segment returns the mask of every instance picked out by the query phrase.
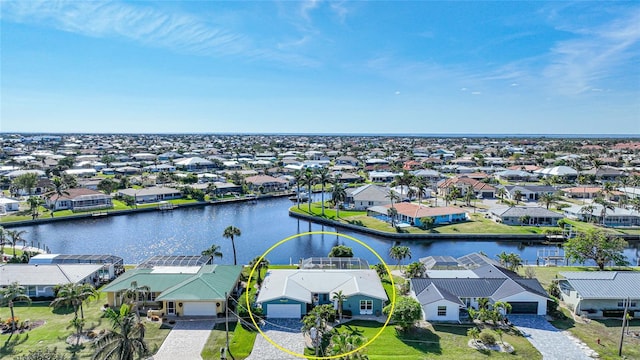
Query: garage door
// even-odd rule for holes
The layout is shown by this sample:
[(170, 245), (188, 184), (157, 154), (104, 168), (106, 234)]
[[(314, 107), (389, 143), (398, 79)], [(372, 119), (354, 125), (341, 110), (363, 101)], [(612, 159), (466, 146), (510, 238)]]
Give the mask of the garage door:
[(267, 304), (267, 317), (272, 318), (295, 318), (299, 319), (301, 316), (301, 306), (298, 304)]
[(509, 302), (512, 308), (510, 313), (515, 314), (537, 314), (538, 312), (538, 302)]
[(183, 312), (184, 316), (217, 316), (216, 304), (215, 302), (183, 302)]

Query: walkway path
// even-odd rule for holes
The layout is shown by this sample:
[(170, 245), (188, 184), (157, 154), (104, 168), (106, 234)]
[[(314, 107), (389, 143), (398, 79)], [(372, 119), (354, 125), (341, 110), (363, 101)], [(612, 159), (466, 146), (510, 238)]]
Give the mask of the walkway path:
[(577, 339), (562, 332), (549, 323), (543, 316), (527, 315), (509, 315), (509, 319), (525, 336), (529, 341), (543, 356), (543, 360), (588, 360), (598, 356), (597, 354)]
[[(300, 354), (304, 354), (304, 338), (300, 330), (301, 326), (300, 320), (286, 319), (270, 319), (268, 323), (260, 328), (268, 337), (279, 345), (295, 353)], [(277, 348), (263, 337), (259, 333), (256, 338), (252, 352), (245, 360), (292, 360), (301, 358), (285, 352)]]
[(201, 353), (214, 325), (214, 320), (179, 320), (175, 325), (168, 335), (158, 351), (153, 357), (153, 360), (168, 360), (187, 359), (192, 360), (202, 359)]

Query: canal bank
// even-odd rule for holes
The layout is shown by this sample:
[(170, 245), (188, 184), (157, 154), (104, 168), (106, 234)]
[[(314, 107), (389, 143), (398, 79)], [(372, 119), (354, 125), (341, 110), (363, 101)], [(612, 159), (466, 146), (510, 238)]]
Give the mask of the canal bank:
[[(560, 240), (555, 236), (551, 235), (537, 234), (493, 234), (489, 233), (483, 234), (466, 233), (452, 234), (430, 233), (396, 233), (380, 231), (362, 226), (344, 223), (329, 219), (303, 214), (289, 210), (289, 216), (320, 224), (367, 234), (398, 241), (409, 240), (424, 240), (428, 241), (447, 240), (464, 240), (487, 241), (506, 241), (540, 243), (562, 243), (564, 239)], [(621, 234), (616, 236), (624, 239), (628, 241), (640, 241), (640, 236), (634, 235)]]
[(267, 199), (285, 197), (289, 197), (293, 193), (284, 193), (280, 194), (265, 194), (257, 196), (249, 196), (234, 198), (223, 199), (212, 201), (195, 202), (189, 203), (175, 204), (168, 202), (160, 204), (156, 206), (148, 206), (140, 208), (135, 208), (123, 210), (98, 210), (90, 212), (74, 214), (69, 216), (53, 217), (46, 217), (35, 219), (4, 222), (0, 222), (0, 226), (7, 228), (20, 227), (59, 222), (63, 222), (90, 219), (113, 216), (131, 215), (135, 214), (160, 211), (172, 211), (177, 209), (194, 208), (220, 205), (236, 203), (244, 203), (257, 201), (263, 199)]

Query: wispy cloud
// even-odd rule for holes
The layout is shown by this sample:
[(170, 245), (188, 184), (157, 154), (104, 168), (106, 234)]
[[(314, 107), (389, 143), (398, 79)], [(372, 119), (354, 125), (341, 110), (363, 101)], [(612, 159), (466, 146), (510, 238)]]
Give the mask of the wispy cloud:
[(574, 94), (589, 91), (599, 82), (616, 75), (622, 75), (625, 70), (619, 66), (626, 63), (633, 63), (632, 59), (640, 59), (640, 9), (634, 7), (623, 16), (612, 22), (593, 28), (581, 28), (565, 25), (559, 28), (574, 35), (573, 39), (558, 42), (551, 50), (549, 64), (543, 71), (544, 76), (553, 82), (555, 87), (565, 93)]
[(131, 40), (149, 47), (165, 48), (177, 52), (208, 56), (243, 56), (250, 60), (259, 58), (275, 61), (292, 62), (304, 66), (317, 66), (315, 61), (296, 54), (283, 52), (269, 48), (258, 48), (252, 39), (245, 35), (219, 26), (196, 16), (183, 13), (167, 13), (157, 9), (136, 3), (79, 1), (56, 1), (15, 1), (3, 2), (2, 20), (24, 23), (31, 23), (97, 38), (121, 38)]

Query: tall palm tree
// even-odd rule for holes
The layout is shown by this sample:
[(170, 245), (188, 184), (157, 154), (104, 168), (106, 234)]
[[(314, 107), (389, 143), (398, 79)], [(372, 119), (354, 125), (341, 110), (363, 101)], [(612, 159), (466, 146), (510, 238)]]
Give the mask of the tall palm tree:
[(231, 239), (233, 252), (234, 260), (234, 265), (237, 265), (237, 260), (235, 244), (234, 240), (235, 236), (241, 236), (241, 230), (237, 228), (234, 226), (229, 226), (224, 230), (223, 235), (224, 236), (222, 237)]
[(606, 212), (609, 210), (614, 211), (614, 208), (613, 204), (604, 198), (600, 197), (594, 199), (594, 202), (602, 206), (601, 212), (600, 215), (602, 219), (602, 225), (605, 225)]
[(339, 318), (340, 321), (342, 321), (343, 309), (343, 302), (347, 300), (347, 296), (343, 294), (345, 293), (341, 290), (338, 291), (333, 293), (332, 300), (336, 301)]
[(144, 339), (145, 333), (145, 328), (137, 313), (131, 310), (127, 304), (121, 306), (119, 312), (117, 312), (110, 308), (106, 310), (105, 317), (111, 321), (112, 325), (112, 330), (99, 338), (94, 345), (96, 350), (91, 360), (133, 360), (136, 355), (141, 359), (148, 351), (148, 347)]
[(540, 203), (545, 205), (547, 210), (549, 209), (550, 205), (556, 203), (558, 198), (554, 195), (556, 194), (548, 193), (544, 193), (540, 196), (539, 201)]
[(413, 183), (412, 181), (412, 185), (415, 189), (419, 204), (421, 204), (423, 197), (426, 193), (427, 186), (424, 179), (419, 177), (415, 177)]
[(66, 190), (67, 186), (64, 182), (60, 177), (54, 177), (52, 181), (53, 190), (49, 195), (50, 199), (54, 197), (55, 195), (55, 201), (52, 201), (51, 206), (52, 211), (55, 207), (55, 204), (57, 200), (61, 197), (69, 194), (70, 193)]
[(13, 306), (16, 301), (24, 301), (31, 305), (31, 299), (26, 293), (25, 287), (21, 285), (17, 282), (13, 282), (0, 290), (0, 300), (10, 308), (12, 323), (12, 331), (15, 332), (16, 330), (16, 324), (14, 312), (14, 306)]
[(389, 189), (387, 194), (384, 196), (389, 199), (391, 203), (391, 208), (395, 209), (394, 208), (394, 201), (396, 201), (396, 202), (400, 200), (400, 196), (393, 190)]
[(259, 286), (262, 282), (262, 280), (261, 273), (263, 268), (266, 269), (270, 264), (270, 263), (267, 259), (263, 257), (258, 256), (252, 260), (249, 265), (251, 269), (255, 266), (257, 273), (257, 282)]
[(8, 243), (6, 238), (7, 234), (7, 232), (1, 225), (0, 227), (0, 256), (1, 258), (4, 254), (4, 246)]
[(80, 318), (84, 320), (83, 304), (86, 299), (93, 298), (97, 298), (99, 295), (95, 288), (89, 284), (68, 283), (62, 285), (57, 288), (56, 298), (51, 302), (49, 306), (55, 308), (65, 306), (73, 306), (75, 317), (78, 318), (78, 311), (80, 311)]
[(392, 207), (387, 210), (387, 215), (389, 218), (391, 222), (391, 226), (394, 227), (395, 225), (395, 220), (397, 217), (397, 213), (398, 215), (397, 209), (393, 207)]
[(594, 210), (595, 210), (595, 207), (592, 205), (585, 205), (587, 206), (583, 206), (580, 210), (580, 212), (583, 216), (586, 215), (587, 217), (587, 222), (591, 222)]
[(400, 268), (401, 262), (403, 259), (408, 258), (406, 257), (411, 258), (411, 251), (409, 247), (405, 246), (394, 246), (390, 248), (389, 254), (391, 258), (397, 260), (397, 267)]
[(516, 190), (514, 193), (514, 200), (516, 200), (516, 204), (518, 204), (520, 200), (521, 200), (523, 195), (521, 191), (520, 190)]
[(26, 233), (26, 231), (24, 230), (7, 230), (6, 232), (10, 238), (9, 242), (11, 243), (13, 250), (13, 257), (16, 257), (16, 245), (21, 242), (26, 245), (26, 239), (22, 238), (22, 235)]
[(347, 195), (346, 191), (343, 186), (339, 182), (337, 178), (336, 178), (333, 183), (332, 192), (332, 200), (336, 207), (337, 218), (339, 218), (339, 210), (340, 206), (346, 199)]
[(303, 183), (304, 179), (304, 173), (297, 169), (294, 173), (294, 177), (296, 182), (297, 192), (296, 191), (297, 203), (298, 209), (300, 209), (300, 194), (301, 184)]
[(504, 202), (504, 197), (506, 194), (506, 189), (502, 187), (499, 187), (496, 192), (496, 195), (500, 197), (500, 201), (503, 202)]
[(215, 258), (217, 257), (221, 259), (223, 258), (223, 253), (219, 250), (221, 250), (221, 247), (217, 245), (213, 244), (210, 247), (200, 253), (204, 256), (209, 256), (210, 258), (208, 261), (209, 264), (212, 264)]
[(312, 187), (316, 180), (317, 179), (315, 175), (309, 167), (305, 171), (303, 176), (306, 187), (307, 185), (308, 193), (308, 212), (311, 213), (311, 203)]
[(321, 213), (323, 217), (324, 215), (324, 194), (325, 184), (329, 181), (331, 177), (329, 173), (329, 169), (325, 167), (323, 167), (318, 169), (317, 174), (317, 179), (319, 183), (320, 181), (322, 193), (321, 194)]
[(148, 296), (151, 292), (151, 288), (146, 285), (142, 285), (138, 286), (138, 281), (132, 281), (127, 289), (122, 292), (121, 296), (121, 300), (123, 304), (127, 304), (129, 306), (131, 311), (135, 311), (137, 314), (137, 304), (139, 299), (142, 298), (143, 310), (146, 305), (146, 301)]

